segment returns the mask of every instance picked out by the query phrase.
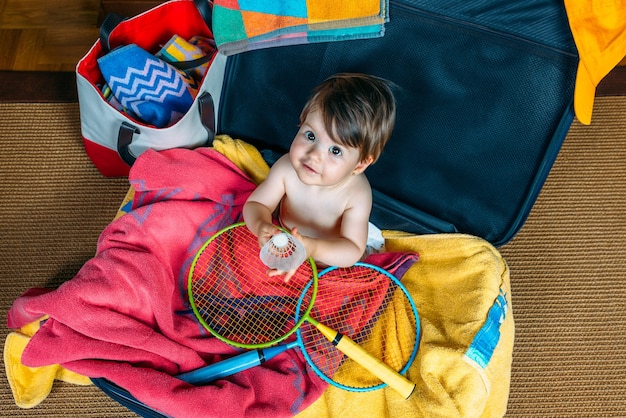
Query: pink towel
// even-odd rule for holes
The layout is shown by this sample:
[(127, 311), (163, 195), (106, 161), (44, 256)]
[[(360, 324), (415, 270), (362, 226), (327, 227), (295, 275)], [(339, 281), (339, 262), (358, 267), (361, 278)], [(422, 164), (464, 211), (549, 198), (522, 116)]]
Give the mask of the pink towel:
[[(24, 351), (21, 362), (30, 367), (59, 364), (72, 371), (91, 377), (103, 377), (126, 389), (141, 402), (169, 416), (271, 417), (291, 416), (304, 409), (320, 396), (326, 386), (307, 366), (298, 350), (291, 350), (266, 363), (206, 386), (193, 386), (171, 376), (210, 364), (238, 351), (206, 334), (195, 318), (189, 306), (186, 293), (186, 275), (194, 255), (203, 242), (218, 230), (241, 219), (242, 206), (255, 185), (229, 160), (213, 150), (200, 148), (195, 150), (177, 149), (159, 152), (147, 151), (138, 158), (130, 173), (130, 181), (136, 191), (132, 211), (111, 223), (100, 236), (96, 255), (84, 265), (74, 278), (55, 289), (31, 289), (15, 301), (8, 314), (8, 328), (18, 328), (46, 315), (50, 317), (32, 339)], [(403, 256), (397, 254), (378, 259), (389, 267)]]

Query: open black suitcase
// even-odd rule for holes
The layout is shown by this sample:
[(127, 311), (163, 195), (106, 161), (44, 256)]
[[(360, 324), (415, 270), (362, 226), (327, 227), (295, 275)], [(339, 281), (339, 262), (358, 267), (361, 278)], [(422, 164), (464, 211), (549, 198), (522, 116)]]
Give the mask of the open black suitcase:
[[(365, 172), (374, 190), (372, 222), (380, 228), (420, 234), (458, 232), (480, 237), (497, 247), (509, 242), (524, 224), (556, 157), (573, 119), (573, 94), (578, 58), (563, 3), (556, 0), (488, 0), (469, 2), (458, 0), (390, 0), (389, 17), (384, 38), (334, 42), (255, 50), (228, 57), (219, 56), (213, 65), (224, 65), (224, 79), (221, 94), (213, 98), (216, 105), (217, 131), (246, 141), (259, 148), (269, 163), (287, 151), (297, 129), (299, 113), (312, 88), (334, 72), (363, 72), (389, 79), (399, 86), (397, 123), (391, 139), (379, 161)], [(94, 379), (94, 383), (110, 396), (142, 416), (163, 416), (158, 412), (138, 401), (126, 391), (103, 379)]]
[(377, 39), (316, 44), (253, 51), (228, 58), (218, 118), (218, 131), (281, 154), (287, 151), (296, 129), (299, 113), (311, 89), (331, 74), (339, 72), (365, 72), (386, 78), (399, 85), (397, 122), (391, 139), (380, 160), (366, 171), (375, 192), (372, 222), (383, 229), (395, 229), (417, 233), (450, 232), (457, 231), (481, 237), (497, 246), (507, 243), (522, 226), (535, 200), (573, 119), (572, 103), (577, 57), (562, 1), (483, 1), (477, 2), (416, 0), (393, 1), (389, 2), (391, 21), (387, 24), (384, 37)]

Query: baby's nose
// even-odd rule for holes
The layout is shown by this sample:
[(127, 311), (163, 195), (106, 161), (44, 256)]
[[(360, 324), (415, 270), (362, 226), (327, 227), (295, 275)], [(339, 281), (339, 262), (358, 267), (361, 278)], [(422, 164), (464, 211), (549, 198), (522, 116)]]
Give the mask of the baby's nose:
[(312, 144), (314, 145), (310, 146), (307, 153), (310, 158), (314, 159), (319, 161), (321, 159), (323, 150), (322, 149), (318, 144)]

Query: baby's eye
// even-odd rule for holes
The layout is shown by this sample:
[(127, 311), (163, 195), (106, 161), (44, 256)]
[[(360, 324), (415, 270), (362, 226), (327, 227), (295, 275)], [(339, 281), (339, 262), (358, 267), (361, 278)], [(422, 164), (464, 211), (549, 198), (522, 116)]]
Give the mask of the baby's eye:
[(341, 156), (342, 154), (342, 150), (340, 147), (336, 146), (332, 146), (330, 149), (330, 153), (335, 156)]
[(314, 142), (316, 139), (315, 134), (311, 131), (306, 131), (304, 134), (306, 139), (309, 141)]

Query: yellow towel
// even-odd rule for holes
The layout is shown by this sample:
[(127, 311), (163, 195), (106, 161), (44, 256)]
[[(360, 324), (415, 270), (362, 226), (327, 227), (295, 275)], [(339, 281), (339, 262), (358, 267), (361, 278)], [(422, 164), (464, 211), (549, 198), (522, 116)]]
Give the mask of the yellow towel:
[(6, 339), (4, 349), (4, 360), (7, 376), (16, 405), (22, 408), (32, 408), (42, 402), (49, 395), (55, 379), (78, 385), (91, 385), (91, 379), (70, 371), (58, 365), (53, 365), (41, 367), (27, 367), (20, 362), (21, 355), (30, 339), (39, 328), (40, 321), (36, 321), (16, 331), (9, 333)]
[(257, 149), (253, 146), (239, 139), (234, 139), (227, 135), (217, 135), (213, 142), (213, 148), (224, 155), (234, 163), (252, 179), (257, 184), (261, 183), (267, 176), (269, 172), (269, 167)]
[(419, 236), (391, 231), (383, 231), (387, 250), (392, 251), (414, 251), (420, 253), (420, 260), (409, 269), (403, 281), (414, 298), (420, 317), (422, 335), (418, 356), (406, 376), (417, 384), (416, 391), (408, 400), (404, 400), (390, 389), (361, 393), (348, 392), (330, 386), (321, 398), (300, 414), (298, 418), (318, 418), (344, 416), (435, 417), (499, 417), (505, 414), (508, 398), (514, 330), (513, 316), (509, 310), (500, 330), (500, 340), (485, 370), (467, 360), (465, 353), (473, 338), (485, 322), (485, 317), (501, 289), (509, 295), (509, 270), (498, 251), (483, 239), (461, 234), (429, 235)]

